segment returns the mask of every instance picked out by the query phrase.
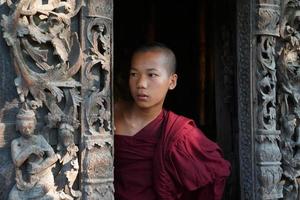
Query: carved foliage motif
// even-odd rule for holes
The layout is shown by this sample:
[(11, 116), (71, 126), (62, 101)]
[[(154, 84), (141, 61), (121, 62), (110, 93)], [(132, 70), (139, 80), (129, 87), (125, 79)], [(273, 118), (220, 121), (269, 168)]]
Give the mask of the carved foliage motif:
[(275, 104), (276, 96), (276, 79), (275, 60), (274, 56), (275, 54), (274, 50), (275, 46), (275, 39), (271, 36), (257, 36), (258, 41), (257, 52), (257, 59), (258, 63), (257, 72), (257, 89), (259, 98), (258, 99), (258, 117), (257, 124), (258, 122), (257, 128), (264, 130), (276, 131), (276, 109)]
[[(81, 79), (82, 84), (86, 86), (82, 88), (83, 102), (82, 112), (84, 117), (81, 121), (82, 123), (82, 142), (84, 145), (84, 149), (82, 153), (82, 167), (83, 197), (89, 199), (98, 199), (109, 200), (114, 199), (113, 190), (113, 145), (111, 103), (111, 78), (112, 34), (112, 21), (106, 13), (111, 13), (112, 1), (111, 0), (100, 1), (97, 5), (101, 7), (89, 6), (89, 9), (83, 12), (84, 26), (83, 33), (86, 37), (84, 49), (85, 54), (84, 61), (84, 68)], [(91, 5), (96, 1), (89, 1), (88, 4)]]
[(110, 68), (111, 64), (110, 60), (111, 42), (110, 36), (111, 30), (110, 31), (111, 25), (106, 19), (96, 18), (88, 24), (87, 35), (88, 41), (90, 42), (91, 46), (87, 55), (85, 59), (86, 66), (85, 71), (85, 77), (90, 90), (88, 97), (85, 102), (86, 104), (86, 118), (88, 126), (89, 133), (92, 135), (96, 135), (100, 133), (105, 134), (110, 134), (111, 128), (111, 122), (109, 109), (111, 105), (110, 104)]
[(258, 3), (256, 32), (257, 34), (256, 39), (257, 43), (256, 56), (256, 65), (257, 111), (257, 117), (255, 143), (256, 164), (258, 181), (257, 186), (257, 199), (276, 199), (282, 197), (282, 186), (280, 182), (282, 174), (281, 163), (281, 153), (278, 144), (280, 132), (276, 128), (276, 84), (277, 82), (276, 71), (275, 52), (276, 40), (275, 36), (279, 35), (279, 28), (278, 24), (279, 20), (279, 1), (262, 1)]
[[(4, 37), (7, 43), (11, 48), (14, 59), (17, 76), (15, 83), (21, 102), (30, 99), (29, 93), (33, 98), (30, 103), (35, 107), (47, 106), (50, 112), (48, 116), (49, 124), (55, 124), (60, 121), (63, 117), (67, 117), (72, 113), (64, 113), (67, 110), (75, 114), (80, 101), (80, 98), (76, 90), (81, 84), (72, 77), (80, 70), (82, 59), (82, 54), (77, 34), (71, 32), (71, 19), (76, 13), (76, 4), (66, 1), (56, 1), (48, 4), (44, 4), (40, 1), (21, 0), (15, 5), (11, 4), (11, 12), (10, 16), (2, 16), (1, 24), (4, 32)], [(71, 101), (71, 105), (66, 105), (64, 110), (57, 105), (65, 98)]]
[[(81, 197), (81, 192), (72, 189), (79, 171), (78, 148), (75, 144), (74, 133), (79, 126), (78, 113), (78, 109), (82, 101), (80, 93), (80, 88), (82, 84), (78, 81), (78, 71), (80, 71), (82, 65), (83, 55), (77, 34), (71, 30), (71, 21), (73, 17), (77, 15), (82, 5), (81, 1), (77, 2), (72, 0), (51, 0), (47, 1), (39, 0), (19, 0), (14, 3), (8, 0), (6, 5), (10, 7), (10, 14), (7, 16), (3, 15), (1, 22), (4, 37), (12, 52), (15, 70), (17, 75), (15, 81), (20, 103), (34, 110), (38, 108), (47, 112), (45, 119), (46, 130), (54, 129), (58, 136), (59, 141), (55, 155), (55, 169), (51, 171), (49, 163), (48, 173), (54, 176), (56, 199), (77, 199)], [(48, 150), (34, 150), (29, 156), (43, 152), (48, 152), (53, 151), (51, 146), (45, 140), (41, 135), (37, 135), (38, 140), (41, 147), (49, 146)], [(18, 194), (32, 193), (25, 187), (21, 188), (17, 182), (17, 188), (12, 189), (12, 194)], [(26, 152), (36, 146), (35, 142), (24, 146)], [(43, 174), (39, 174), (36, 178), (43, 180)], [(24, 145), (23, 139), (20, 139), (20, 145)], [(17, 166), (18, 161), (14, 162)]]
[(300, 2), (295, 0), (285, 1), (283, 7), (283, 14), (280, 26), (280, 42), (278, 45), (279, 52), (278, 67), (278, 79), (280, 83), (279, 85), (278, 98), (280, 107), (279, 108), (281, 120), (278, 122), (281, 126), (281, 139), (280, 146), (283, 158), (282, 160), (283, 174), (282, 181), (284, 184), (284, 199), (300, 199), (299, 187), (300, 167), (300, 108), (299, 104), (300, 96), (300, 77), (300, 62), (299, 58), (300, 40), (300, 31), (299, 27), (300, 21), (299, 19), (300, 15)]

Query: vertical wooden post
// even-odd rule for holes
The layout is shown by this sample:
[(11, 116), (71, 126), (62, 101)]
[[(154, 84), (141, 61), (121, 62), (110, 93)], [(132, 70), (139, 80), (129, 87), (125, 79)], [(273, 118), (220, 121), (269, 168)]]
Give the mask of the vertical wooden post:
[(84, 62), (81, 73), (82, 91), (83, 102), (81, 109), (81, 168), (82, 166), (81, 186), (83, 194), (83, 199), (97, 199), (110, 200), (114, 199), (113, 190), (113, 154), (112, 101), (112, 44), (113, 0), (86, 0), (86, 6), (82, 9), (81, 22), (81, 42), (84, 53)]
[(256, 33), (255, 41), (256, 49), (254, 49), (255, 54), (253, 66), (253, 73), (254, 79), (253, 83), (254, 97), (257, 100), (253, 102), (256, 113), (254, 114), (255, 128), (255, 139), (254, 143), (255, 147), (255, 158), (257, 183), (256, 194), (256, 199), (277, 199), (283, 197), (282, 190), (282, 185), (279, 183), (282, 175), (281, 160), (282, 156), (278, 144), (280, 134), (280, 130), (277, 130), (276, 102), (277, 82), (276, 72), (277, 68), (275, 57), (276, 40), (279, 35), (280, 3), (280, 1), (269, 0), (271, 1), (259, 0), (256, 5), (255, 35)]

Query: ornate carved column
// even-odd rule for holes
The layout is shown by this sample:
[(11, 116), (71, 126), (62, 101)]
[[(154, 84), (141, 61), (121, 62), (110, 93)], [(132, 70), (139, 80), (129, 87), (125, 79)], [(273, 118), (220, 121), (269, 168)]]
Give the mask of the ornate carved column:
[(282, 198), (282, 185), (279, 183), (282, 175), (281, 160), (282, 156), (278, 144), (280, 136), (280, 130), (277, 130), (277, 126), (276, 122), (277, 118), (276, 111), (276, 85), (277, 81), (276, 74), (276, 66), (275, 55), (276, 39), (279, 35), (280, 2), (279, 0), (259, 0), (257, 2), (255, 26), (256, 54), (254, 61), (254, 84), (256, 84), (256, 92), (254, 92), (256, 101), (254, 105), (256, 109), (255, 128), (255, 153), (256, 175), (257, 178), (256, 199), (275, 199)]
[(280, 139), (281, 132), (278, 123), (279, 119), (278, 114), (278, 104), (276, 103), (278, 82), (277, 81), (277, 73), (278, 65), (276, 62), (278, 58), (277, 49), (279, 34), (279, 26), (281, 10), (281, 1), (277, 0), (255, 0), (249, 1), (245, 0), (237, 1), (238, 15), (238, 38), (237, 42), (238, 46), (238, 74), (239, 124), (240, 146), (241, 192), (242, 199), (277, 199), (283, 197), (283, 189), (281, 179), (283, 173), (281, 166), (282, 155), (280, 149)]
[(82, 8), (81, 25), (81, 30), (82, 46), (84, 53), (84, 62), (81, 74), (82, 92), (83, 101), (81, 111), (81, 137), (82, 151), (81, 155), (82, 177), (82, 187), (84, 199), (98, 199), (109, 200), (114, 199), (113, 192), (113, 145), (112, 122), (112, 71), (112, 28), (113, 0), (86, 0), (86, 7)]

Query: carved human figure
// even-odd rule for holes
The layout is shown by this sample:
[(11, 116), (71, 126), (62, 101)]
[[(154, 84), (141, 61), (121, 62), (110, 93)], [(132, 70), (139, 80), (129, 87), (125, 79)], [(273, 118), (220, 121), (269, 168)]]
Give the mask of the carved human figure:
[(12, 160), (15, 166), (16, 174), (16, 182), (9, 194), (9, 200), (30, 199), (57, 199), (55, 191), (54, 178), (51, 170), (57, 160), (57, 158), (53, 149), (43, 137), (43, 136), (34, 134), (36, 123), (35, 113), (31, 110), (22, 107), (17, 115), (16, 125), (18, 130), (21, 134), (21, 137), (14, 139), (11, 144), (11, 152)]
[(57, 157), (59, 158), (59, 161), (62, 165), (60, 170), (55, 180), (56, 184), (57, 183), (61, 198), (66, 199), (79, 199), (81, 196), (81, 191), (73, 190), (73, 186), (78, 174), (79, 168), (77, 153), (79, 149), (74, 142), (74, 127), (67, 123), (61, 123), (59, 130), (59, 141)]

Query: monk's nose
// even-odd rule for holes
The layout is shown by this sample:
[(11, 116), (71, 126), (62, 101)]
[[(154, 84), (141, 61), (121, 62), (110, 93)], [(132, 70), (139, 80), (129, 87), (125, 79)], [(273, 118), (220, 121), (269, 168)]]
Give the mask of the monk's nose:
[(146, 88), (147, 86), (147, 81), (145, 77), (144, 76), (140, 76), (138, 80), (137, 81), (137, 88)]

